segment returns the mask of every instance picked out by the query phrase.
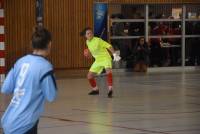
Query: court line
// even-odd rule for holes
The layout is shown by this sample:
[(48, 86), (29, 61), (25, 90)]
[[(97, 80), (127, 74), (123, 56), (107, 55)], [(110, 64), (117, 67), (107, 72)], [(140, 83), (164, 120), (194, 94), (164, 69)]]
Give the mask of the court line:
[(190, 94), (184, 96), (188, 97), (199, 98), (200, 98), (200, 94), (194, 94), (196, 95)]
[(200, 106), (200, 103), (196, 103), (190, 102), (192, 103), (187, 103), (187, 104)]
[(166, 132), (185, 132), (196, 131), (200, 132), (200, 129), (184, 129), (180, 130), (168, 131)]
[(60, 118), (49, 116), (41, 116), (44, 118), (53, 119), (65, 122), (75, 122), (82, 123), (86, 124), (99, 125), (107, 127), (121, 128), (122, 129), (135, 130), (143, 132), (147, 132), (157, 134), (171, 134), (169, 133), (163, 132), (150, 130), (135, 128), (131, 127), (119, 126), (120, 125), (105, 124), (99, 123), (86, 121), (74, 120), (62, 118)]
[[(50, 116), (41, 116), (41, 118), (55, 119), (56, 120), (67, 122), (72, 122), (79, 123), (90, 124), (95, 125), (93, 124), (98, 125), (110, 127), (120, 128), (124, 129), (135, 130), (144, 132), (148, 132), (158, 134), (171, 134), (169, 133), (161, 132), (157, 131), (149, 130), (142, 129), (129, 127), (122, 126), (107, 124), (97, 123), (93, 122), (81, 121), (72, 120), (70, 119), (58, 118)], [(5, 111), (0, 111), (0, 112), (4, 112)]]
[(61, 125), (47, 126), (42, 126), (44, 127), (40, 126), (37, 128), (41, 129), (45, 129), (52, 128), (56, 128), (65, 127), (79, 125), (83, 125), (80, 123), (78, 124), (73, 124), (65, 125)]
[(111, 112), (97, 111), (88, 110), (82, 109), (73, 109), (71, 110), (80, 111), (88, 112), (99, 113), (103, 113), (108, 114), (106, 113), (117, 114), (139, 114), (143, 115), (148, 114), (154, 115), (155, 114), (162, 114), (160, 115), (167, 114), (187, 114), (196, 113), (200, 113), (200, 111), (196, 111), (182, 112), (173, 112), (169, 113), (171, 112), (165, 113), (135, 113), (131, 112), (133, 113), (129, 112)]

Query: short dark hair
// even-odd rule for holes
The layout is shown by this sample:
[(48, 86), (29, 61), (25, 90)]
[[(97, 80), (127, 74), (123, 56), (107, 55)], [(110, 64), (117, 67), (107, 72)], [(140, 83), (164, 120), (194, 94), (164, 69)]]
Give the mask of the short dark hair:
[(139, 42), (142, 38), (143, 39), (145, 40), (145, 38), (146, 37), (142, 36), (138, 38)]
[(32, 39), (31, 41), (33, 49), (47, 49), (49, 43), (52, 39), (51, 33), (45, 28), (42, 26), (36, 26), (33, 34), (32, 35)]
[(80, 32), (80, 36), (84, 36), (86, 33), (86, 31), (91, 30), (93, 29), (91, 27), (87, 27), (85, 28)]

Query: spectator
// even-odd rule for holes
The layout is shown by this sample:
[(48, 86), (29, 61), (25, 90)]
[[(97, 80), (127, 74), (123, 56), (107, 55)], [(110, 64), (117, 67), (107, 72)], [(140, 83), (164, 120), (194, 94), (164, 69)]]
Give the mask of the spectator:
[(149, 62), (149, 56), (150, 50), (147, 43), (145, 41), (144, 37), (140, 37), (136, 45), (133, 50), (134, 60), (135, 64), (134, 71), (141, 72), (146, 72), (147, 70), (147, 69)]

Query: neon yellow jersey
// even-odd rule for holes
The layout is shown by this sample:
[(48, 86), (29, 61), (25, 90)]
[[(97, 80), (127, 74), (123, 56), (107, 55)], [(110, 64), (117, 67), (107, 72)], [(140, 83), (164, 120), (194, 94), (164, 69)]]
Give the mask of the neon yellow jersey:
[(99, 61), (97, 60), (111, 59), (111, 57), (107, 49), (108, 48), (112, 47), (111, 46), (110, 44), (100, 38), (96, 37), (94, 37), (90, 40), (87, 40), (86, 42), (87, 46), (90, 51), (92, 55), (95, 59), (95, 60)]

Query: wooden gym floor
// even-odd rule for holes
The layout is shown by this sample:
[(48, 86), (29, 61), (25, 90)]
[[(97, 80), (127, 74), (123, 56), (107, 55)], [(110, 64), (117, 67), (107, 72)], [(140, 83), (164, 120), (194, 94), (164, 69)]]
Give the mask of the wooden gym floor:
[[(119, 134), (200, 134), (200, 83), (199, 85), (200, 77), (200, 72), (196, 71), (190, 72), (181, 72), (165, 73), (161, 72), (157, 73), (146, 73), (148, 74), (127, 72), (119, 73), (114, 73), (114, 97), (111, 99), (107, 97), (107, 88), (105, 82), (105, 76), (100, 76), (97, 78), (100, 89), (100, 96), (88, 96), (87, 94), (90, 88), (86, 79), (82, 77), (64, 78), (57, 79), (59, 90), (58, 99), (53, 103), (47, 103), (45, 112), (40, 120), (39, 127), (39, 134)], [(7, 97), (0, 95), (1, 99), (0, 100), (1, 115), (9, 101)]]

